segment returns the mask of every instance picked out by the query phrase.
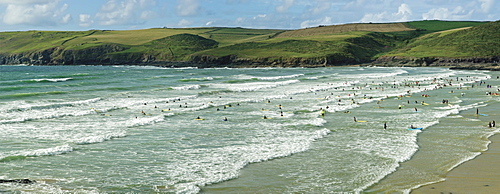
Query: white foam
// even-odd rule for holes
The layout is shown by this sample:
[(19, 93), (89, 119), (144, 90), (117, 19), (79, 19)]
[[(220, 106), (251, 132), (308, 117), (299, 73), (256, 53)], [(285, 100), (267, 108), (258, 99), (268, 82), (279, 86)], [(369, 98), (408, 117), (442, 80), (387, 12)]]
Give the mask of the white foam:
[(21, 155), (30, 157), (39, 156), (48, 156), (65, 154), (66, 153), (74, 151), (72, 150), (74, 149), (70, 146), (68, 145), (61, 145), (63, 146), (59, 146), (51, 148), (41, 149), (30, 151), (28, 151), (21, 153)]
[(199, 85), (185, 85), (187, 86), (172, 87), (172, 89), (177, 90), (196, 90), (201, 88), (201, 86)]
[(124, 132), (120, 132), (118, 133), (114, 133), (98, 135), (88, 136), (90, 137), (85, 137), (74, 140), (74, 143), (77, 144), (88, 144), (99, 143), (110, 140), (115, 138), (119, 138), (126, 137), (126, 133)]
[(33, 79), (33, 81), (42, 82), (42, 81), (57, 82), (62, 82), (67, 81), (72, 79), (74, 78), (59, 78), (55, 79)]

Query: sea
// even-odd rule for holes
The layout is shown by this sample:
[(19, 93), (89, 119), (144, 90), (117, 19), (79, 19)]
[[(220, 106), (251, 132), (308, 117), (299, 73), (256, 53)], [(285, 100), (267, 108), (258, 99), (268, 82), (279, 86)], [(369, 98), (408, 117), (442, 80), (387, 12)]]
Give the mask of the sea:
[(488, 123), (494, 120), (500, 121), (498, 92), (500, 84), (500, 72), (459, 70), (437, 67), (337, 67), (311, 68), (206, 68), (167, 68), (143, 66), (19, 66), (0, 66), (0, 179), (29, 179), (37, 182), (32, 184), (0, 183), (0, 193), (407, 193), (420, 186), (443, 181), (447, 172), (487, 150), (490, 136), (499, 133), (499, 127), (489, 127)]

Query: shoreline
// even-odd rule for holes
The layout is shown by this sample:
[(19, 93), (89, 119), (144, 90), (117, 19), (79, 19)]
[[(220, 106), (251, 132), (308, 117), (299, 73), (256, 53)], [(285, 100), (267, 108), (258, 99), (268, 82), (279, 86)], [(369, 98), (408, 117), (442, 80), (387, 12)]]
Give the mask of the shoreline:
[(440, 193), (494, 193), (500, 190), (500, 166), (497, 161), (500, 161), (500, 134), (496, 134), (488, 138), (491, 143), (490, 143), (487, 150), (471, 160), (464, 162), (446, 174), (444, 181), (422, 186), (409, 192), (415, 194)]

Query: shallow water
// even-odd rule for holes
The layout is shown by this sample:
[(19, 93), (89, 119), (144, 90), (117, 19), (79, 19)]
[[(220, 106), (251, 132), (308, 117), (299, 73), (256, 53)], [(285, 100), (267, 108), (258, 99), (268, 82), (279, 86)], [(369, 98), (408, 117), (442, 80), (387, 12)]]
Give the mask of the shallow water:
[[(487, 137), (499, 131), (484, 126), (490, 120), (497, 118), (498, 96), (484, 95), (488, 91), (497, 91), (499, 83), (497, 72), (471, 71), (456, 71), (443, 68), (368, 68), (352, 67), (304, 69), (300, 68), (282, 69), (273, 68), (253, 69), (169, 69), (151, 67), (73, 66), (0, 66), (0, 129), (4, 135), (0, 136), (0, 179), (27, 178), (37, 180), (37, 185), (0, 184), (0, 192), (68, 192), (97, 193), (120, 192), (217, 193), (236, 192), (240, 193), (345, 192), (405, 192), (420, 185), (441, 180), (444, 174), (455, 166), (475, 156), (488, 145)], [(406, 130), (411, 124), (425, 130)], [(475, 114), (476, 109), (490, 116), (479, 116)], [(417, 152), (424, 149), (437, 151), (431, 152)], [(442, 99), (449, 99), (449, 104), (443, 104)], [(326, 110), (325, 115), (321, 117), (321, 109)]]

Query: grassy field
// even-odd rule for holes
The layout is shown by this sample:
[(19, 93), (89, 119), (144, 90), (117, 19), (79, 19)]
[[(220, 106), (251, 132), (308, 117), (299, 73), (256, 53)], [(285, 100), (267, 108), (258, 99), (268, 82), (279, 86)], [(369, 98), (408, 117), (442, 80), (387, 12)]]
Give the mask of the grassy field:
[[(83, 31), (36, 31), (14, 32), (0, 32), (0, 54), (13, 54), (38, 52), (49, 49), (78, 51), (96, 48), (121, 48), (116, 51), (104, 53), (114, 57), (137, 60), (142, 57), (149, 56), (160, 61), (188, 61), (194, 56), (210, 56), (219, 57), (232, 55), (238, 58), (255, 59), (312, 58), (325, 58), (333, 60), (362, 62), (372, 60), (382, 55), (424, 57), (440, 56), (457, 57), (498, 55), (499, 30), (498, 23), (455, 21), (442, 21), (430, 20), (401, 23), (371, 24), (350, 24), (318, 27), (295, 30), (228, 28), (213, 27), (205, 28), (184, 28), (176, 29), (166, 28), (120, 31), (99, 30)], [(55, 56), (63, 60), (63, 56)]]
[(435, 32), (417, 38), (405, 46), (387, 54), (389, 56), (398, 56), (415, 57), (419, 58), (424, 57), (447, 57), (452, 58), (477, 57), (500, 56), (500, 29), (500, 22), (492, 22), (488, 23), (483, 23), (474, 27), (464, 27), (456, 29)]
[(402, 23), (389, 23), (387, 24), (350, 24), (327, 26), (323, 26), (311, 28), (302, 29), (284, 32), (278, 35), (277, 38), (296, 37), (302, 37), (322, 35), (329, 34), (335, 34), (342, 33), (359, 31), (370, 32), (393, 32), (406, 31), (410, 31), (415, 30), (408, 27)]

